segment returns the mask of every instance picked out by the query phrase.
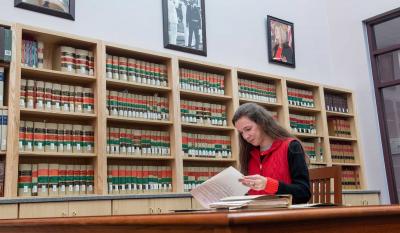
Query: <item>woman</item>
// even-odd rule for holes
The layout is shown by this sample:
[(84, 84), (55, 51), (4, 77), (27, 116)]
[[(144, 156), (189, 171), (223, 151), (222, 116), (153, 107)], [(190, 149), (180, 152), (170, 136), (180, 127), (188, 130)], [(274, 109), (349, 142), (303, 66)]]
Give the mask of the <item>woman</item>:
[(308, 170), (305, 159), (305, 154), (300, 142), (293, 138), (291, 134), (276, 122), (268, 111), (256, 104), (252, 103), (248, 103), (240, 106), (235, 113), (232, 121), (240, 136), (240, 158), (242, 173), (247, 174), (239, 181), (243, 184), (251, 188), (248, 193), (249, 195), (264, 194), (291, 194), (293, 197), (293, 203), (307, 203), (311, 195), (310, 191)]

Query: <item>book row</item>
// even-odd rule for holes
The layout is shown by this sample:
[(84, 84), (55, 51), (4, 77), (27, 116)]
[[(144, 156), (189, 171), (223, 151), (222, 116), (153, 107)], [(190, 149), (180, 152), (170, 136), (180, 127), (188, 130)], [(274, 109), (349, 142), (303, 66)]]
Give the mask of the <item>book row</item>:
[(223, 75), (198, 71), (182, 68), (180, 68), (180, 88), (184, 90), (196, 91), (206, 93), (212, 94), (216, 94), (225, 95), (225, 79)]
[(44, 64), (44, 55), (43, 51), (44, 47), (44, 43), (42, 41), (38, 41), (31, 38), (23, 38), (22, 42), (21, 53), (21, 64), (25, 66), (36, 68), (43, 68)]
[(288, 87), (287, 90), (288, 97), (288, 101), (289, 105), (291, 105), (305, 107), (315, 108), (315, 103), (312, 91), (308, 90), (301, 89)]
[(109, 127), (107, 129), (107, 146), (106, 150), (108, 154), (121, 154), (125, 155), (146, 156), (170, 156), (170, 137), (169, 132), (165, 131), (156, 131), (148, 130), (132, 129)]
[(107, 178), (108, 186), (108, 190), (109, 194), (128, 194), (151, 193), (168, 192), (172, 192), (172, 171), (171, 167), (167, 166), (145, 166), (137, 165), (139, 166), (119, 165), (108, 165), (107, 170), (108, 175)]
[(220, 172), (226, 168), (224, 167), (198, 167), (186, 166), (183, 168), (184, 182), (184, 192), (188, 192), (202, 183)]
[(122, 92), (114, 91), (107, 90), (107, 107), (108, 115), (113, 116), (148, 119), (155, 120), (169, 120), (169, 109), (168, 98), (164, 97), (160, 97), (156, 95), (143, 95), (131, 93), (127, 91)]
[(266, 102), (275, 103), (277, 102), (277, 99), (276, 86), (274, 83), (264, 82), (259, 82), (250, 80), (242, 79), (238, 78), (239, 88), (239, 97), (249, 99)]
[(93, 52), (88, 50), (80, 49), (75, 48), (67, 46), (60, 46), (56, 51), (56, 69), (65, 72), (74, 73), (94, 76), (94, 59)]
[(55, 111), (89, 113), (94, 113), (94, 96), (93, 89), (80, 86), (67, 85), (63, 85), (56, 83), (23, 79), (21, 79), (20, 102), (20, 107), (24, 108), (51, 111)]
[(107, 54), (106, 59), (106, 78), (109, 79), (119, 80), (137, 83), (141, 83), (150, 85), (163, 86), (165, 87), (168, 86), (167, 66), (163, 64), (154, 63), (136, 59), (132, 58), (122, 57), (115, 56)]
[(60, 196), (81, 195), (94, 194), (94, 171), (92, 165), (70, 164), (60, 164), (54, 163), (50, 164), (46, 163), (32, 164), (27, 164), (19, 164), (18, 173), (18, 196), (39, 196), (43, 197), (50, 196)]
[(189, 157), (217, 158), (232, 158), (231, 147), (231, 140), (229, 136), (198, 134), (182, 132), (182, 147), (184, 156)]
[(4, 90), (4, 83), (6, 79), (6, 76), (4, 67), (0, 67), (0, 107), (3, 107), (4, 105), (4, 96), (5, 98), (4, 93), (5, 95)]
[(226, 106), (219, 104), (214, 104), (202, 102), (183, 100), (182, 99), (180, 103), (181, 109), (181, 114), (182, 122), (192, 123), (197, 124), (214, 125), (223, 126), (227, 126)]
[(3, 197), (4, 195), (4, 187), (5, 171), (5, 162), (3, 158), (0, 158), (0, 197)]
[(316, 123), (316, 117), (314, 116), (308, 116), (293, 114), (289, 114), (290, 122), (290, 126), (293, 131), (298, 133), (317, 134)]
[(360, 182), (359, 175), (358, 171), (354, 168), (350, 167), (342, 167), (342, 189), (360, 189)]
[(11, 62), (12, 50), (12, 33), (11, 29), (10, 29), (3, 27), (0, 26), (0, 61), (7, 62), (7, 63)]
[(341, 118), (328, 118), (328, 131), (330, 136), (345, 137), (350, 138), (352, 137), (351, 132), (351, 128), (350, 123), (348, 120)]
[(302, 142), (303, 147), (306, 154), (309, 156), (310, 162), (323, 162), (323, 151), (322, 146), (320, 141), (315, 143), (313, 142)]
[(347, 97), (342, 95), (337, 94), (325, 93), (325, 100), (326, 110), (331, 111), (346, 113), (350, 112), (349, 111), (347, 99)]
[(330, 143), (331, 154), (332, 162), (343, 163), (355, 163), (355, 157), (353, 147), (351, 143), (344, 142), (338, 143), (340, 142), (336, 142), (334, 143)]
[(93, 126), (89, 125), (61, 124), (44, 122), (20, 121), (19, 144), (19, 151), (51, 152), (78, 153), (94, 153), (94, 130)]
[(8, 114), (8, 110), (0, 110), (0, 150), (2, 151), (6, 151), (7, 147), (7, 138)]

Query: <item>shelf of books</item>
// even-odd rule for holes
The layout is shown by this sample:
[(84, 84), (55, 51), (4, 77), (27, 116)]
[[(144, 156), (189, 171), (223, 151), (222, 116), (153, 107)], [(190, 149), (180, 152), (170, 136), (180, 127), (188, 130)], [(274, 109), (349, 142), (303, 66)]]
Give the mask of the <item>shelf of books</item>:
[(23, 196), (62, 196), (67, 194), (76, 195), (93, 194), (95, 190), (94, 175), (94, 170), (97, 152), (96, 147), (96, 129), (95, 125), (97, 112), (96, 100), (97, 70), (98, 41), (61, 33), (44, 30), (22, 25), (16, 25), (14, 29), (15, 36), (14, 47), (15, 77), (10, 84), (13, 88), (7, 97), (14, 103), (9, 106), (10, 117), (14, 119), (13, 123), (9, 125), (9, 139), (7, 154), (6, 172), (11, 175), (6, 177), (5, 197)]
[(343, 185), (343, 189), (360, 189), (364, 187), (363, 181), (362, 160), (362, 154), (359, 150), (358, 135), (356, 123), (356, 117), (354, 111), (354, 98), (352, 92), (348, 90), (326, 86), (323, 88), (326, 114), (326, 119), (328, 131), (329, 148), (331, 156), (331, 164), (342, 166), (343, 173), (342, 181)]
[(12, 24), (5, 22), (0, 22), (0, 197), (4, 196), (5, 167), (7, 143), (8, 116), (9, 109), (8, 111), (9, 101), (8, 94), (10, 91), (10, 79), (13, 75), (13, 69), (12, 69), (15, 64), (11, 63), (12, 51), (12, 36), (13, 38)]
[[(22, 196), (50, 196), (165, 193), (172, 192), (176, 193), (187, 192), (226, 167), (231, 166), (239, 167), (238, 154), (239, 148), (238, 135), (231, 121), (235, 110), (241, 104), (252, 102), (262, 105), (283, 125), (302, 141), (312, 167), (342, 165), (345, 189), (363, 188), (362, 160), (353, 103), (353, 94), (349, 91), (240, 68), (236, 68), (89, 39), (17, 24), (3, 27), (12, 30), (13, 39), (11, 64), (0, 60), (0, 93), (3, 98), (0, 102), (0, 195), (8, 198)], [(15, 121), (7, 122), (8, 117)]]
[[(233, 72), (230, 67), (197, 61), (184, 58), (178, 58), (179, 80), (180, 120), (182, 140), (183, 176), (184, 180), (184, 186), (182, 191), (191, 191), (189, 187), (194, 187), (208, 177), (204, 169), (212, 171), (214, 166), (220, 169), (225, 168), (232, 165), (237, 167), (237, 160), (236, 158), (238, 143), (233, 125), (231, 121), (235, 107), (233, 96)], [(189, 177), (186, 173), (190, 173)]]

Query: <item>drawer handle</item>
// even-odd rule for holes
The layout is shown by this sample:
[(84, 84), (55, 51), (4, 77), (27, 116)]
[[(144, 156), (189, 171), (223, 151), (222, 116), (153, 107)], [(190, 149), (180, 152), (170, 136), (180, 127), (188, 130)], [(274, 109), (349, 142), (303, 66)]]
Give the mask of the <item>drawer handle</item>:
[(162, 213), (162, 209), (161, 208), (157, 208), (158, 212), (158, 213)]
[(72, 214), (74, 216), (76, 216), (77, 214), (74, 210)]
[(151, 214), (155, 213), (154, 212), (153, 208), (149, 208), (150, 215)]

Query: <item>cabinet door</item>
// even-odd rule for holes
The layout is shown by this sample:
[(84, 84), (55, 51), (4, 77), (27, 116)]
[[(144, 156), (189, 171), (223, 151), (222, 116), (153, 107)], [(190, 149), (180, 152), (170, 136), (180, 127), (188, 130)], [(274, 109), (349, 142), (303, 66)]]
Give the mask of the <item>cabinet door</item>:
[(111, 214), (111, 200), (103, 200), (101, 201), (79, 201), (69, 202), (69, 216), (110, 216)]
[(359, 206), (363, 205), (363, 194), (344, 194), (343, 197), (343, 204), (346, 205), (355, 206)]
[(379, 194), (364, 194), (363, 197), (364, 205), (380, 205), (380, 203)]
[(150, 203), (149, 199), (128, 199), (124, 200), (113, 200), (112, 203), (112, 215), (126, 215), (145, 214), (150, 214), (151, 212)]
[(67, 217), (68, 215), (68, 202), (50, 202), (48, 203), (23, 203), (19, 204), (19, 218), (35, 218), (56, 217)]
[(151, 199), (152, 204), (151, 205), (155, 214), (167, 213), (171, 213), (171, 210), (190, 210), (191, 208), (191, 198), (154, 198), (156, 199)]
[(4, 204), (0, 205), (0, 219), (14, 219), (18, 218), (18, 204)]

